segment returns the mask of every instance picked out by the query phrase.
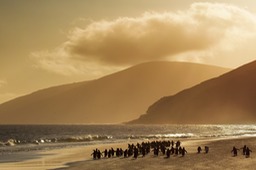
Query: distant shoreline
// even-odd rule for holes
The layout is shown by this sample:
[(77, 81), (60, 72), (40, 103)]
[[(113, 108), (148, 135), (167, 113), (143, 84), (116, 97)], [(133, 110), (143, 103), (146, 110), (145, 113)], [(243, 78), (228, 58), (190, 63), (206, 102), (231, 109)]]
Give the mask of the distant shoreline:
[[(163, 156), (153, 157), (152, 152), (144, 158), (140, 157), (136, 160), (132, 158), (113, 158), (97, 160), (90, 158), (87, 160), (76, 162), (66, 163), (67, 167), (55, 169), (58, 170), (69, 170), (90, 169), (94, 169), (96, 166), (98, 170), (102, 170), (107, 167), (115, 169), (121, 169), (125, 170), (132, 169), (193, 169), (225, 169), (246, 169), (254, 167), (254, 161), (256, 160), (256, 156), (253, 152), (249, 158), (245, 158), (245, 157), (240, 150), (237, 157), (233, 157), (231, 151), (233, 146), (239, 148), (246, 144), (250, 147), (251, 150), (255, 151), (256, 149), (254, 145), (256, 142), (256, 137), (243, 137), (237, 138), (234, 137), (230, 138), (207, 139), (199, 140), (192, 140), (188, 139), (184, 140), (180, 139), (189, 153), (185, 157), (177, 156), (178, 157), (172, 156), (166, 160)], [(196, 150), (198, 146), (204, 147), (206, 145), (210, 147), (210, 151), (207, 155), (203, 152), (197, 155)], [(104, 148), (104, 145), (98, 147), (100, 148)]]
[[(256, 137), (233, 137), (231, 138), (199, 139), (175, 139), (175, 141), (180, 140), (188, 152), (188, 154), (184, 157), (176, 156), (172, 156), (166, 160), (161, 154), (158, 157), (154, 157), (152, 152), (144, 158), (140, 156), (136, 160), (132, 158), (110, 158), (108, 159), (104, 158), (100, 160), (93, 160), (91, 156), (92, 150), (96, 148), (101, 150), (120, 147), (124, 149), (127, 148), (128, 142), (105, 144), (83, 146), (66, 148), (47, 151), (35, 152), (38, 156), (32, 154), (26, 161), (25, 159), (19, 162), (0, 163), (0, 169), (3, 170), (44, 170), (44, 169), (67, 170), (95, 169), (95, 167), (100, 170), (106, 169), (106, 167), (123, 170), (130, 169), (154, 169), (158, 168), (165, 169), (205, 169), (205, 167), (212, 169), (231, 169), (247, 169), (253, 167), (256, 159), (256, 155), (254, 153), (256, 150)], [(231, 151), (233, 146), (240, 148), (244, 145), (248, 145), (253, 152), (252, 153), (250, 158), (246, 158), (239, 152), (237, 157), (232, 157)], [(200, 155), (195, 152), (198, 146), (204, 147), (204, 146), (208, 145), (211, 151), (207, 154), (201, 153)]]

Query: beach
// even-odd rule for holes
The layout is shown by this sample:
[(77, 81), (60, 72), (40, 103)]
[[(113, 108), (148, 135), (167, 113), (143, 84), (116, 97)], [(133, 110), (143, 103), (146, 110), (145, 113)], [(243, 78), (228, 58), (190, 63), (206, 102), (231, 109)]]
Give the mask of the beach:
[[(121, 157), (105, 158), (94, 160), (91, 155), (92, 151), (97, 148), (101, 150), (113, 148), (121, 148), (126, 149), (129, 142), (93, 145), (84, 146), (53, 150), (46, 152), (41, 152), (38, 157), (38, 158), (26, 160), (20, 162), (6, 163), (0, 163), (0, 170), (42, 170), (46, 169), (65, 170), (78, 170), (85, 169), (92, 170), (119, 169), (123, 170), (152, 169), (159, 169), (163, 170), (168, 169), (234, 169), (254, 169), (256, 161), (256, 156), (254, 155), (256, 139), (255, 137), (245, 138), (241, 138), (203, 139), (174, 139), (181, 141), (181, 146), (186, 148), (188, 153), (183, 157), (180, 155), (176, 156), (172, 155), (168, 159), (160, 153), (158, 157), (154, 156), (152, 152), (144, 157), (141, 154), (136, 160), (132, 157), (126, 158)], [(238, 156), (234, 157), (231, 152), (233, 145), (241, 149), (245, 144), (253, 151), (248, 159), (242, 153), (242, 149), (238, 152)], [(204, 149), (204, 145), (210, 148), (207, 154), (203, 150), (199, 155), (197, 152), (197, 147), (200, 146)]]

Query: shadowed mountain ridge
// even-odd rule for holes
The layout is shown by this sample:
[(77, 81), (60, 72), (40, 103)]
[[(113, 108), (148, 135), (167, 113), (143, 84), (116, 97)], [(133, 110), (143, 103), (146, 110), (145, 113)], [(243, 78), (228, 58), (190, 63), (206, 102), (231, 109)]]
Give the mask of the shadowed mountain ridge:
[(208, 80), (193, 87), (182, 91), (172, 96), (163, 97), (148, 108), (147, 113), (143, 115), (138, 119), (130, 122), (131, 123), (155, 123), (159, 124), (164, 123), (201, 123), (205, 124), (216, 123), (220, 124), (223, 123), (256, 123), (256, 103), (255, 105), (256, 97), (256, 61), (254, 61), (229, 72), (219, 77)]
[(118, 123), (127, 121), (138, 118), (146, 109), (149, 105), (161, 97), (167, 95), (171, 95), (183, 90), (210, 78), (220, 75), (230, 70), (213, 66), (197, 64), (176, 62), (150, 62), (137, 65), (116, 73), (95, 80), (76, 83), (53, 87), (41, 90), (35, 92), (15, 99), (7, 102), (0, 105), (0, 124), (43, 124), (84, 123)]

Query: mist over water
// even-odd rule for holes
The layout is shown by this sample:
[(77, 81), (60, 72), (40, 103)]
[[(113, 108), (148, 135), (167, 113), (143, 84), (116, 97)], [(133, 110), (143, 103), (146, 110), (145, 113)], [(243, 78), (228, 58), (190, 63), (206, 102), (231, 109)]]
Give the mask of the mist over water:
[(45, 150), (82, 145), (86, 145), (106, 143), (111, 143), (125, 141), (131, 141), (136, 142), (136, 140), (174, 140), (177, 138), (191, 138), (191, 139), (229, 137), (256, 136), (256, 125), (243, 125), (238, 125), (0, 125), (0, 153), (18, 152), (22, 151)]

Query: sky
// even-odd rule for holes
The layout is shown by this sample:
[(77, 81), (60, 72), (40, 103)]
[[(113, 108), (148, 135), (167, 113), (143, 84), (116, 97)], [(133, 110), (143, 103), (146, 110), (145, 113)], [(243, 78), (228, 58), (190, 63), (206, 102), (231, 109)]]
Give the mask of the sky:
[(247, 63), (256, 59), (256, 51), (254, 45), (256, 41), (256, 1), (246, 0), (230, 0), (226, 1), (216, 0), (201, 1), (185, 0), (67, 0), (0, 0), (0, 103), (4, 102), (19, 96), (27, 94), (40, 89), (63, 84), (95, 79), (137, 64), (150, 61), (182, 61), (199, 63), (231, 68), (235, 68)]

